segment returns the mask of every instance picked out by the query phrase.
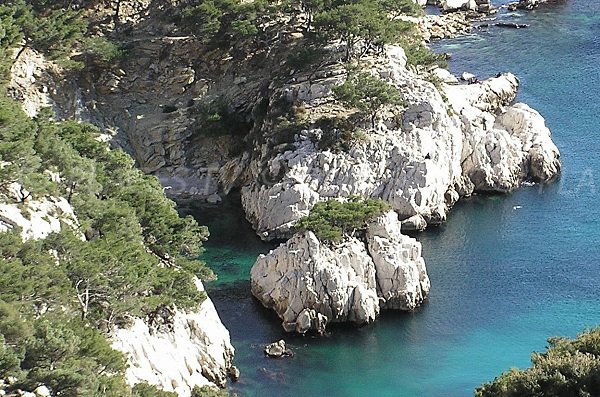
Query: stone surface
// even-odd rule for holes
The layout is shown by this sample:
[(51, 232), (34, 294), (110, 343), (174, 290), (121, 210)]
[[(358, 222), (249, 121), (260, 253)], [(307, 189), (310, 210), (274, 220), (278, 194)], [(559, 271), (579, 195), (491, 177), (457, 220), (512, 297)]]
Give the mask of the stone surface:
[(39, 239), (47, 237), (51, 233), (60, 231), (61, 227), (61, 221), (73, 225), (77, 224), (73, 209), (66, 199), (61, 197), (46, 197), (35, 200), (29, 198), (21, 205), (16, 203), (22, 199), (24, 193), (19, 184), (14, 183), (9, 186), (8, 190), (0, 194), (0, 232), (4, 232), (14, 228), (21, 228), (21, 235), (24, 240), (31, 239)]
[(394, 212), (390, 211), (369, 224), (365, 241), (349, 236), (341, 243), (333, 245), (323, 243), (310, 231), (296, 234), (288, 241), (266, 255), (261, 255), (251, 270), (252, 293), (268, 308), (273, 308), (282, 320), (284, 329), (289, 332), (305, 333), (311, 331), (323, 333), (329, 322), (349, 322), (360, 325), (374, 321), (382, 309), (413, 310), (421, 304), (429, 291), (430, 286), (421, 252), (421, 245), (415, 240), (400, 233), (401, 225)]
[[(136, 319), (129, 328), (115, 330), (111, 338), (113, 347), (126, 355), (129, 366), (126, 372), (126, 380), (131, 385), (144, 381), (158, 386), (167, 391), (174, 391), (180, 396), (190, 396), (192, 388), (196, 385), (201, 386), (215, 384), (224, 388), (232, 362), (234, 350), (230, 342), (229, 332), (222, 324), (211, 300), (207, 297), (196, 312), (185, 313), (178, 310), (172, 318), (172, 326), (170, 330), (152, 330), (143, 319)], [(198, 280), (197, 285), (199, 289), (203, 289), (202, 283)]]
[(282, 339), (272, 343), (266, 346), (264, 351), (266, 356), (274, 358), (289, 357), (293, 356), (293, 352), (287, 348), (285, 341)]
[[(548, 181), (559, 171), (558, 152), (540, 115), (510, 105), (515, 98), (519, 82), (513, 74), (503, 74), (479, 83), (464, 85), (441, 84), (442, 95), (436, 87), (407, 70), (402, 50), (396, 47), (388, 47), (386, 55), (373, 62), (372, 72), (399, 88), (406, 101), (400, 121), (392, 109), (381, 111), (374, 130), (367, 124), (357, 125), (367, 131), (363, 141), (352, 144), (347, 151), (334, 151), (321, 148), (315, 143), (327, 132), (313, 126), (300, 131), (285, 151), (274, 153), (265, 151), (248, 167), (261, 176), (242, 188), (242, 203), (248, 219), (261, 237), (267, 240), (289, 237), (296, 221), (307, 214), (316, 202), (331, 198), (357, 195), (382, 199), (390, 204), (403, 221), (408, 219), (405, 228), (422, 229), (422, 221), (432, 226), (444, 221), (449, 210), (460, 197), (469, 195), (476, 191), (506, 192), (515, 189), (525, 180)], [(320, 106), (323, 93), (318, 98), (306, 97), (306, 106), (314, 109)], [(530, 153), (531, 142), (535, 140), (536, 148)], [(336, 77), (337, 82), (326, 83), (332, 86), (344, 80)], [(290, 96), (294, 97), (293, 87)]]
[(475, 10), (477, 6), (474, 0), (442, 0), (441, 3), (444, 11), (465, 10)]

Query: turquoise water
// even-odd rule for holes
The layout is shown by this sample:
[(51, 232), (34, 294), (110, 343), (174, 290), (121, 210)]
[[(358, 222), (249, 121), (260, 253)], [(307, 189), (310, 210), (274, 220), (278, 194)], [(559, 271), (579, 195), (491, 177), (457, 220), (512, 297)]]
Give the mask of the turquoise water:
[[(211, 227), (213, 236), (207, 245), (206, 260), (218, 271), (221, 280), (207, 285), (223, 321), (230, 330), (237, 351), (236, 363), (242, 371), (242, 379), (232, 389), (244, 397), (319, 396), (346, 397), (389, 396), (448, 397), (472, 395), (474, 387), (511, 367), (527, 367), (531, 351), (544, 349), (546, 338), (553, 335), (573, 336), (584, 328), (600, 325), (600, 208), (598, 204), (600, 190), (598, 142), (600, 133), (600, 71), (600, 3), (588, 0), (572, 0), (551, 9), (521, 15), (518, 21), (532, 25), (527, 30), (493, 29), (462, 38), (436, 44), (436, 49), (454, 53), (450, 66), (454, 72), (470, 71), (482, 77), (509, 70), (520, 76), (522, 86), (519, 98), (542, 112), (562, 153), (564, 170), (560, 179), (549, 186), (528, 186), (508, 196), (476, 197), (457, 204), (443, 227), (420, 234), (432, 286), (429, 302), (415, 313), (386, 313), (374, 325), (361, 328), (335, 327), (324, 338), (283, 335), (278, 318), (251, 298), (247, 274), (257, 254), (272, 247), (257, 240), (234, 203), (223, 209), (195, 209), (198, 219)], [(289, 360), (269, 360), (263, 357), (261, 346), (284, 336), (297, 355)]]

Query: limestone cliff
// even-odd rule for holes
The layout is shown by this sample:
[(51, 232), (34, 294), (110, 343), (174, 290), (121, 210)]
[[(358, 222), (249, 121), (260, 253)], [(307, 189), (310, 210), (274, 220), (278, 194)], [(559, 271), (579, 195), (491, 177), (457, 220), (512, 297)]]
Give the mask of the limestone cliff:
[(365, 238), (348, 237), (340, 244), (330, 245), (324, 244), (310, 231), (296, 234), (288, 241), (266, 255), (260, 255), (251, 271), (252, 292), (266, 307), (274, 309), (282, 320), (284, 329), (301, 333), (313, 330), (323, 333), (329, 322), (350, 322), (360, 325), (373, 322), (382, 309), (413, 310), (421, 304), (429, 292), (430, 285), (421, 251), (421, 245), (414, 239), (401, 234), (401, 225), (395, 213), (391, 211), (379, 217), (368, 225)]
[[(406, 102), (403, 108), (386, 108), (376, 117), (374, 128), (354, 118), (355, 112), (342, 106), (333, 99), (332, 88), (344, 82), (348, 72), (339, 61), (340, 48), (335, 45), (324, 48), (325, 55), (319, 64), (308, 68), (295, 67), (290, 60), (291, 53), (300, 49), (305, 43), (302, 32), (281, 30), (267, 47), (246, 54), (241, 50), (208, 48), (190, 36), (182, 36), (173, 25), (159, 23), (159, 13), (149, 13), (151, 5), (134, 2), (139, 6), (132, 35), (127, 38), (128, 55), (118, 67), (86, 72), (77, 79), (76, 95), (53, 95), (61, 114), (85, 118), (115, 133), (114, 141), (132, 153), (142, 169), (159, 177), (171, 195), (217, 202), (233, 189), (241, 189), (243, 206), (248, 218), (262, 239), (290, 238), (290, 227), (318, 201), (355, 194), (384, 200), (390, 203), (408, 228), (421, 228), (443, 222), (449, 210), (459, 198), (478, 192), (509, 192), (525, 181), (546, 182), (560, 171), (559, 154), (540, 115), (522, 105), (512, 105), (519, 82), (513, 75), (505, 74), (481, 83), (469, 85), (438, 83), (426, 73), (407, 66), (404, 51), (398, 46), (387, 46), (381, 54), (361, 59), (361, 67), (398, 88)], [(323, 143), (339, 134), (339, 129), (321, 122), (346, 118), (365, 134), (343, 151), (333, 150)], [(225, 131), (213, 132), (206, 120), (207, 109), (225, 102), (228, 121)], [(445, 71), (446, 82), (456, 80)], [(50, 91), (58, 94), (71, 89)]]
[[(164, 318), (165, 323), (161, 328), (149, 326), (146, 320), (139, 318), (133, 318), (130, 327), (114, 329), (111, 336), (113, 347), (125, 354), (129, 365), (126, 374), (126, 380), (131, 386), (141, 382), (147, 382), (158, 386), (167, 391), (174, 391), (181, 396), (189, 396), (193, 387), (206, 385), (224, 387), (228, 376), (233, 367), (232, 363), (234, 351), (230, 341), (229, 333), (222, 323), (211, 300), (207, 297), (195, 311), (184, 312), (179, 310), (170, 311)], [(77, 226), (78, 222), (71, 205), (62, 197), (48, 197), (37, 199), (26, 198), (22, 204), (16, 204), (26, 193), (19, 184), (12, 183), (9, 189), (0, 191), (0, 233), (15, 228), (20, 228), (23, 240), (45, 238), (51, 233), (60, 231), (63, 225)], [(205, 291), (201, 281), (197, 279), (196, 286), (201, 291)]]
[[(141, 319), (135, 319), (130, 327), (117, 329), (112, 336), (112, 344), (115, 349), (124, 353), (128, 360), (129, 367), (126, 372), (127, 383), (133, 385), (144, 381), (158, 386), (166, 391), (175, 391), (179, 396), (188, 397), (194, 386), (217, 385), (225, 388), (227, 375), (231, 369), (234, 351), (230, 341), (229, 333), (222, 323), (211, 300), (207, 298), (202, 303), (197, 311), (188, 313), (177, 311), (169, 314), (168, 326), (164, 329), (153, 328)], [(200, 290), (204, 290), (202, 283), (198, 280), (197, 285)]]

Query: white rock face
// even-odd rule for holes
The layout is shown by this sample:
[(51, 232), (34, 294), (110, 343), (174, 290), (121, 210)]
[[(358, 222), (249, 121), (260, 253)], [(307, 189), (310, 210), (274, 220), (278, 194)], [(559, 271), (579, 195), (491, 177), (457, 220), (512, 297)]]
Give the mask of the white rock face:
[(260, 255), (251, 271), (252, 292), (266, 307), (274, 309), (283, 321), (284, 330), (302, 333), (312, 330), (323, 332), (328, 322), (351, 322), (359, 325), (372, 322), (379, 314), (381, 309), (413, 310), (422, 303), (429, 291), (430, 286), (421, 252), (421, 245), (415, 240), (400, 233), (400, 223), (393, 211), (378, 218), (368, 228), (366, 243), (356, 238), (347, 238), (340, 244), (331, 246), (321, 243), (313, 232), (298, 233), (267, 255)]
[(49, 80), (42, 77), (47, 74), (48, 63), (42, 55), (29, 48), (15, 50), (15, 56), (19, 54), (18, 58), (14, 63), (11, 69), (11, 79), (8, 85), (8, 89), (9, 95), (21, 102), (24, 111), (30, 117), (35, 117), (41, 108), (53, 105), (53, 102), (50, 97), (48, 86), (39, 83), (38, 79)]
[(73, 209), (65, 198), (47, 197), (37, 200), (27, 199), (25, 204), (20, 206), (14, 203), (15, 199), (21, 200), (20, 185), (14, 183), (10, 186), (8, 194), (11, 198), (6, 200), (0, 199), (0, 232), (5, 232), (16, 227), (21, 228), (21, 235), (24, 240), (45, 238), (50, 234), (54, 232), (59, 232), (61, 228), (61, 221), (73, 225), (77, 224)]
[(521, 103), (517, 103), (496, 119), (495, 127), (499, 127), (504, 129), (509, 132), (512, 136), (516, 136), (522, 145), (521, 147), (522, 153), (526, 154), (526, 167), (529, 171), (529, 176), (536, 181), (545, 181), (550, 179), (557, 175), (560, 171), (561, 165), (559, 160), (560, 156), (558, 149), (552, 141), (550, 131), (545, 125), (543, 117), (536, 111), (525, 104)]
[[(484, 191), (508, 192), (518, 187), (523, 180), (530, 179), (537, 182), (549, 181), (560, 172), (559, 152), (552, 141), (550, 133), (541, 115), (526, 105), (519, 103), (501, 110), (501, 104), (512, 101), (519, 81), (511, 74), (502, 79), (498, 78), (481, 83), (464, 86), (446, 86), (446, 92), (453, 109), (465, 120), (465, 135), (462, 159), (463, 174), (467, 177), (475, 190)], [(489, 112), (496, 109), (500, 112), (497, 116)]]
[(383, 298), (382, 309), (413, 310), (423, 302), (430, 289), (430, 282), (426, 269), (424, 260), (421, 255), (421, 244), (414, 239), (401, 234), (401, 224), (398, 220), (396, 212), (389, 212), (371, 223), (367, 230), (367, 244), (369, 253), (375, 265), (378, 296)]
[[(297, 134), (293, 146), (282, 152), (265, 155), (249, 166), (260, 176), (242, 188), (242, 203), (248, 219), (262, 239), (287, 238), (296, 221), (307, 214), (315, 203), (326, 199), (354, 195), (382, 199), (391, 204), (408, 229), (421, 230), (425, 224), (438, 224), (444, 221), (449, 210), (459, 198), (480, 191), (508, 192), (516, 188), (525, 180), (548, 181), (560, 171), (559, 154), (541, 117), (537, 112), (524, 109), (522, 105), (508, 106), (516, 96), (518, 81), (513, 74), (504, 74), (477, 84), (463, 85), (442, 84), (443, 98), (438, 89), (406, 69), (406, 58), (401, 47), (388, 46), (385, 55), (372, 61), (372, 72), (399, 88), (407, 104), (400, 118), (385, 108), (376, 120), (376, 126), (373, 130), (370, 125), (358, 125), (366, 130), (364, 141), (355, 143), (345, 152), (319, 148), (316, 143), (327, 131), (312, 127)], [(318, 97), (305, 94), (313, 91), (309, 81), (289, 86), (287, 93), (292, 101), (301, 93), (307, 109), (317, 109), (331, 99), (331, 88), (343, 82), (344, 76), (338, 73), (319, 82)]]
[(477, 7), (475, 0), (442, 0), (442, 7), (444, 11), (465, 10), (475, 10)]
[[(145, 381), (158, 386), (167, 391), (174, 391), (180, 396), (190, 396), (192, 388), (196, 385), (201, 386), (215, 384), (221, 386), (225, 385), (228, 370), (232, 365), (234, 350), (231, 344), (228, 330), (223, 326), (211, 300), (207, 297), (196, 312), (185, 313), (177, 311), (173, 319), (172, 331), (151, 330), (142, 319), (136, 319), (131, 327), (124, 329), (117, 329), (112, 336), (112, 346), (126, 355), (129, 366), (126, 372), (127, 383), (131, 385)], [(198, 280), (197, 287), (203, 290), (202, 284)]]

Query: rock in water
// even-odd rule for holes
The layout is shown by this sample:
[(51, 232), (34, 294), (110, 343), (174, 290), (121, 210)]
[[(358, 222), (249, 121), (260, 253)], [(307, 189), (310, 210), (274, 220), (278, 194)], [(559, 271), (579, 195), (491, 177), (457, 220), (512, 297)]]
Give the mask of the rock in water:
[(283, 339), (276, 342), (274, 342), (266, 346), (264, 351), (267, 356), (272, 358), (291, 357), (293, 356), (293, 352), (287, 347), (285, 342)]
[[(541, 173), (529, 168), (534, 167), (544, 171), (541, 180), (549, 180), (559, 168), (557, 151), (539, 114), (526, 112), (526, 117), (538, 119), (526, 128), (529, 132), (522, 134), (507, 123), (523, 111), (510, 104), (514, 101), (519, 83), (514, 75), (506, 73), (476, 84), (462, 85), (439, 84), (437, 88), (406, 69), (406, 58), (401, 48), (388, 46), (383, 56), (377, 58), (371, 71), (401, 90), (406, 103), (401, 120), (391, 111), (382, 111), (374, 129), (369, 125), (361, 141), (354, 142), (344, 151), (331, 150), (319, 144), (332, 131), (314, 125), (298, 131), (292, 144), (282, 151), (274, 152), (265, 147), (260, 150), (260, 162), (253, 160), (248, 167), (258, 174), (242, 188), (242, 203), (247, 217), (261, 238), (267, 240), (289, 238), (298, 219), (307, 215), (316, 202), (354, 195), (381, 199), (389, 203), (405, 223), (405, 230), (443, 223), (448, 212), (458, 199), (476, 192), (507, 192), (519, 187), (522, 182)], [(323, 97), (331, 98), (330, 88), (344, 81), (336, 76), (319, 82), (318, 97), (302, 94), (309, 112), (320, 107)], [(308, 81), (290, 87), (289, 94), (292, 102), (301, 93), (317, 92)], [(536, 135), (539, 148), (530, 153), (530, 136)]]
[(428, 294), (430, 285), (421, 251), (421, 245), (414, 239), (401, 234), (401, 225), (395, 212), (390, 211), (369, 224), (364, 241), (354, 237), (346, 237), (343, 242), (334, 245), (322, 243), (311, 231), (298, 233), (267, 255), (260, 255), (251, 271), (252, 292), (266, 307), (274, 309), (282, 320), (284, 329), (289, 332), (305, 333), (309, 331), (324, 332), (328, 322), (348, 322), (360, 325), (374, 321), (382, 309), (413, 310), (421, 304)]

